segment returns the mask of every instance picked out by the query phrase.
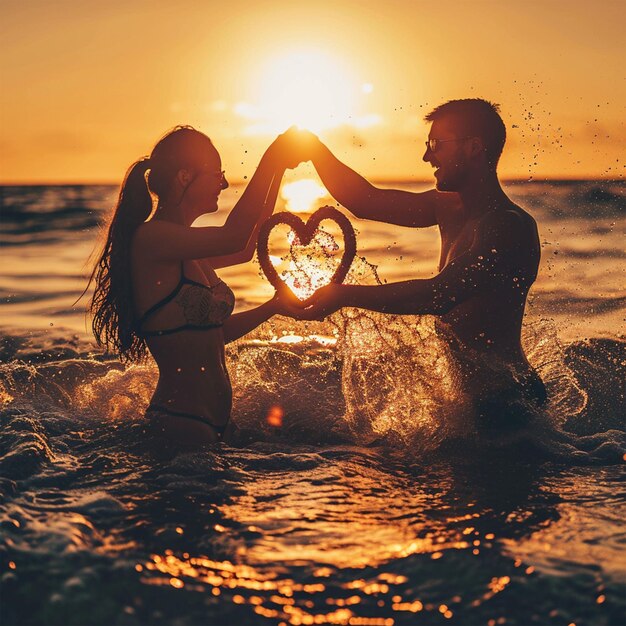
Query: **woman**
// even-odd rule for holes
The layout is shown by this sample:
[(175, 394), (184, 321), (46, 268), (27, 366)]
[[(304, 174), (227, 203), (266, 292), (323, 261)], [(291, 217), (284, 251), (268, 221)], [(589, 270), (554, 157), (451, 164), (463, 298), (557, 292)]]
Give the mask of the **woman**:
[[(232, 394), (225, 359), (224, 345), (242, 336), (278, 312), (278, 296), (254, 309), (233, 315), (234, 295), (227, 285), (217, 277), (216, 269), (249, 261), (253, 257), (259, 224), (272, 213), (281, 179), (286, 167), (294, 167), (298, 163), (288, 156), (289, 131), (277, 139), (264, 154), (253, 177), (222, 227), (191, 228), (191, 224), (202, 214), (216, 211), (219, 193), (228, 187), (219, 154), (208, 137), (191, 127), (177, 127), (162, 138), (155, 146), (149, 158), (142, 158), (131, 166), (123, 183), (102, 254), (91, 276), (96, 284), (90, 310), (93, 315), (93, 329), (98, 345), (117, 351), (124, 361), (142, 360), (148, 349), (158, 365), (159, 380), (147, 412), (151, 426), (158, 434), (181, 444), (199, 445), (216, 442), (222, 438), (229, 422)], [(151, 191), (157, 202), (154, 212)]]

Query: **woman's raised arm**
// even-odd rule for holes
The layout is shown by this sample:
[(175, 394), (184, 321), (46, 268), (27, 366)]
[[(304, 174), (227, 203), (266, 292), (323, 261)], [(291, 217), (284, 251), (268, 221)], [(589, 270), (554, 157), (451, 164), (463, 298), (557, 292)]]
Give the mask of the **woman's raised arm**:
[(254, 251), (256, 233), (260, 224), (273, 212), (282, 177), (286, 168), (295, 166), (301, 161), (293, 148), (294, 144), (289, 136), (293, 131), (289, 130), (278, 137), (265, 152), (253, 176), (241, 197), (230, 213), (224, 225), (220, 227), (191, 227), (159, 220), (152, 220), (142, 225), (137, 231), (135, 245), (156, 260), (166, 260), (210, 258), (212, 267), (221, 267), (244, 262), (251, 259)]

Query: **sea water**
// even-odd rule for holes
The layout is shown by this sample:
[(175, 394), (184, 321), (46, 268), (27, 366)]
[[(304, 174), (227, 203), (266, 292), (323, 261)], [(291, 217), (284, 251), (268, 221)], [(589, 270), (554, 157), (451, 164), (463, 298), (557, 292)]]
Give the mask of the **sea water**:
[[(387, 626), (394, 624), (619, 624), (626, 618), (625, 515), (625, 328), (624, 245), (626, 186), (622, 181), (509, 182), (505, 191), (538, 220), (543, 254), (539, 277), (530, 294), (523, 332), (524, 348), (549, 390), (548, 407), (524, 436), (483, 439), (468, 427), (466, 400), (455, 384), (445, 345), (431, 316), (396, 317), (347, 311), (324, 322), (298, 322), (278, 317), (226, 349), (234, 390), (233, 418), (243, 433), (235, 444), (221, 444), (208, 451), (161, 456), (146, 450), (142, 417), (158, 375), (152, 362), (126, 367), (94, 346), (79, 295), (117, 190), (112, 186), (0, 187), (2, 237), (0, 291), (0, 620), (2, 624), (331, 624)], [(357, 232), (358, 256), (355, 265), (364, 283), (433, 276), (440, 248), (436, 229), (412, 230), (351, 218)], [(272, 295), (255, 261), (219, 272), (238, 295), (238, 311), (260, 303)], [(234, 185), (222, 195), (225, 209), (233, 205), (242, 189)], [(222, 212), (199, 223), (223, 223)], [(423, 186), (406, 183), (400, 187), (419, 191)]]

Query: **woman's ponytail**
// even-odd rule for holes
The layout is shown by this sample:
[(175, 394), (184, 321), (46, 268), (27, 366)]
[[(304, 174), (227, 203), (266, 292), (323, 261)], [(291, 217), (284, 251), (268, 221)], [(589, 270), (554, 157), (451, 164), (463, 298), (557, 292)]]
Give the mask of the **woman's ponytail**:
[(146, 181), (146, 173), (150, 167), (150, 158), (144, 157), (133, 164), (127, 172), (121, 187), (119, 197), (107, 235), (103, 251), (93, 270), (89, 283), (95, 279), (95, 290), (90, 306), (90, 311), (93, 316), (92, 327), (98, 345), (108, 350), (117, 352), (123, 360), (139, 360), (146, 355), (146, 343), (136, 334), (130, 258), (130, 251), (133, 237), (138, 226), (146, 221), (152, 212), (153, 202)]

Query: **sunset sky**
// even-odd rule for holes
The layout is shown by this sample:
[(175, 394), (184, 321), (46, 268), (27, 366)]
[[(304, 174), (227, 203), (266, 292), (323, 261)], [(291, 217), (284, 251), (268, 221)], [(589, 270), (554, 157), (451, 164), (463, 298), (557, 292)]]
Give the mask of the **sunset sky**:
[(220, 151), (227, 173), (233, 181), (251, 175), (263, 150), (277, 133), (296, 123), (318, 132), (336, 154), (371, 179), (432, 179), (431, 167), (421, 161), (428, 126), (421, 119), (430, 109), (448, 99), (479, 96), (500, 103), (509, 136), (499, 171), (503, 177), (621, 178), (624, 174), (626, 79), (623, 39), (626, 3), (621, 0), (452, 1), (424, 2), (416, 0), (294, 2), (278, 0), (223, 1), (179, 0), (170, 3), (150, 1), (0, 0), (0, 182), (118, 182), (131, 161), (148, 152), (164, 131), (177, 124), (191, 124), (210, 135)]

